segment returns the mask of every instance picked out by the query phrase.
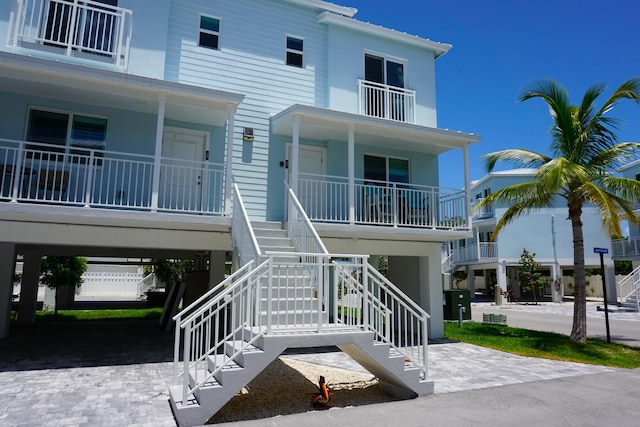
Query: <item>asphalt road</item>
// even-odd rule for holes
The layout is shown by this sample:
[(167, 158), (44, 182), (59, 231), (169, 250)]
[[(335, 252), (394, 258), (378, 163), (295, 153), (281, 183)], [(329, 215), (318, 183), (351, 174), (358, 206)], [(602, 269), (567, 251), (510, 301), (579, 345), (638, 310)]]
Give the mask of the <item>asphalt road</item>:
[[(471, 303), (472, 319), (481, 322), (483, 313), (507, 314), (507, 325), (514, 327), (518, 327), (535, 330), (554, 332), (569, 335), (571, 331), (573, 319), (573, 303), (554, 304), (550, 303), (543, 303), (537, 306), (527, 306), (512, 304), (497, 306), (487, 303)], [(633, 313), (609, 311), (609, 326), (611, 341), (633, 346), (640, 346), (640, 313)], [(607, 339), (605, 313), (597, 310), (597, 306), (602, 304), (588, 303), (587, 310), (587, 336), (591, 338)]]

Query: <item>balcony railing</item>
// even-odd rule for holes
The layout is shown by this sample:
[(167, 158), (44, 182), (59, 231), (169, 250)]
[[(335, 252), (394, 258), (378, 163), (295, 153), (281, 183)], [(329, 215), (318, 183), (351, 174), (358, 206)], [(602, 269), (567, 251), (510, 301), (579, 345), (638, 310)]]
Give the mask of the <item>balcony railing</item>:
[[(144, 210), (194, 214), (223, 215), (225, 211), (224, 200), (224, 165), (205, 162), (193, 162), (163, 157), (158, 161), (152, 156), (92, 149), (0, 139), (0, 201), (29, 202), (136, 210)], [(154, 171), (157, 166), (160, 170), (159, 177), (154, 183)]]
[(497, 260), (498, 254), (498, 248), (497, 244), (493, 243), (480, 242), (480, 243), (473, 244), (454, 249), (453, 252), (453, 264), (468, 262), (484, 262)]
[[(483, 219), (495, 217), (495, 213), (492, 205), (486, 205), (481, 207), (473, 213), (472, 219)], [(482, 201), (484, 199), (477, 199), (472, 201), (472, 209)]]
[(69, 56), (81, 56), (102, 61), (106, 61), (127, 69), (129, 49), (132, 31), (132, 11), (98, 1), (84, 0), (14, 0), (14, 6), (11, 14), (9, 28), (9, 45), (49, 50)]
[(374, 117), (378, 117), (408, 123), (416, 123), (415, 96), (415, 91), (368, 81), (358, 80), (360, 114)]
[(351, 223), (369, 225), (399, 226), (436, 229), (469, 229), (467, 222), (464, 191), (454, 189), (357, 179), (351, 191), (347, 178), (321, 175), (301, 174), (298, 183), (298, 197), (309, 218), (315, 222)]
[(612, 258), (626, 258), (640, 257), (640, 237), (634, 237), (626, 239), (618, 239), (612, 241)]

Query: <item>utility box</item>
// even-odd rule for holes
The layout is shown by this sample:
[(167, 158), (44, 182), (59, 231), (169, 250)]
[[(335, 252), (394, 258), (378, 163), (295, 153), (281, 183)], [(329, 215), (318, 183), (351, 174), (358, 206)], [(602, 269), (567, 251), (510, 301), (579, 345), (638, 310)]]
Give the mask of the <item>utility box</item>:
[(462, 315), (463, 320), (471, 320), (470, 290), (444, 290), (444, 320), (459, 320), (459, 306), (461, 305), (464, 309)]

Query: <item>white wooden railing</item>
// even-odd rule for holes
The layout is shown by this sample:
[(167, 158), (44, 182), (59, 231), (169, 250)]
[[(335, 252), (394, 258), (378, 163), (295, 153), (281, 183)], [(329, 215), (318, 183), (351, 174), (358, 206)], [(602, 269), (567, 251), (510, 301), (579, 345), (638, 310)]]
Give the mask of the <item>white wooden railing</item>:
[(82, 275), (82, 284), (77, 290), (79, 297), (111, 297), (136, 299), (141, 296), (140, 289), (140, 283), (142, 279), (142, 274), (129, 272), (87, 272)]
[(252, 261), (256, 264), (263, 260), (263, 254), (258, 243), (252, 227), (238, 187), (235, 182), (233, 185), (233, 196), (232, 235), (233, 246), (236, 252), (240, 267)]
[(633, 257), (640, 257), (640, 237), (631, 237), (629, 238), (612, 240), (612, 257), (616, 258)]
[(359, 102), (360, 114), (370, 116), (384, 118), (397, 121), (409, 123), (416, 123), (415, 91), (388, 85), (362, 80), (358, 80)]
[[(0, 200), (9, 200), (15, 202), (33, 202), (77, 206), (159, 211), (190, 214), (224, 215), (224, 165), (206, 162), (187, 162), (182, 160), (163, 157), (156, 163), (153, 156), (119, 152), (0, 139)], [(159, 162), (160, 181), (154, 183), (154, 170)], [(158, 193), (157, 203), (152, 202), (154, 187)]]
[(8, 45), (44, 50), (53, 50), (66, 56), (81, 56), (102, 61), (106, 59), (110, 62), (125, 69), (127, 68), (132, 31), (132, 10), (126, 9), (91, 0), (15, 0), (10, 17)]
[[(298, 183), (298, 199), (311, 221), (398, 226), (438, 229), (469, 229), (467, 222), (464, 190), (390, 182), (356, 179), (352, 190), (346, 177), (306, 174), (301, 174)], [(349, 207), (350, 191), (353, 191), (354, 207)], [(354, 216), (350, 217), (352, 211)]]
[(496, 243), (480, 242), (453, 249), (453, 262), (454, 264), (462, 262), (475, 261), (485, 261), (498, 259), (498, 247)]
[(633, 270), (630, 274), (621, 280), (618, 284), (618, 303), (624, 303), (629, 299), (635, 302), (637, 312), (640, 311), (640, 266)]

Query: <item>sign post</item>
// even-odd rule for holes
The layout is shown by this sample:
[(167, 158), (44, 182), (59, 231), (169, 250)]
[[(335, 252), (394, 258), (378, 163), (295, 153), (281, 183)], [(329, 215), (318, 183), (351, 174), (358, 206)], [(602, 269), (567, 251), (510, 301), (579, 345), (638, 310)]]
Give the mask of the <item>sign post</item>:
[(606, 328), (607, 338), (607, 343), (611, 343), (609, 323), (608, 308), (607, 291), (604, 267), (603, 255), (608, 253), (608, 248), (594, 248), (594, 253), (598, 253), (600, 257), (601, 273), (603, 288), (604, 303), (605, 315)]

